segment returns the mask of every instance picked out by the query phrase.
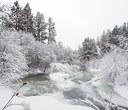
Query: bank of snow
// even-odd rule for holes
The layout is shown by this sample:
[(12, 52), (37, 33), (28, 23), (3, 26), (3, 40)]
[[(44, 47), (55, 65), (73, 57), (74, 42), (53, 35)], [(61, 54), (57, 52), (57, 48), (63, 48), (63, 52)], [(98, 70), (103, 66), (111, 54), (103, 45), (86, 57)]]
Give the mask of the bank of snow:
[(53, 80), (55, 84), (56, 82), (56, 86), (58, 86), (60, 88), (64, 89), (65, 88), (69, 88), (75, 86), (75, 85), (76, 84), (69, 79), (73, 76), (67, 73), (59, 72), (56, 73), (53, 73), (49, 75), (52, 81)]
[(70, 74), (66, 73), (59, 72), (57, 73), (53, 73), (49, 75), (52, 80), (58, 82), (63, 82), (64, 80), (69, 78), (70, 76)]
[(50, 96), (31, 96), (33, 97), (28, 97), (26, 100), (30, 105), (31, 110), (38, 110), (36, 109), (40, 110), (44, 110), (42, 109), (47, 110), (95, 110), (93, 109), (88, 107), (75, 105), (71, 105), (64, 103), (59, 102), (58, 100)]
[[(26, 97), (22, 98), (24, 97), (19, 97), (15, 96), (13, 100), (12, 99), (11, 104), (20, 104), (18, 105), (14, 105), (10, 106), (4, 110), (95, 110), (93, 109), (88, 107), (76, 105), (70, 105), (66, 103), (63, 102), (63, 103), (58, 100), (55, 98), (51, 96), (36, 96)], [(13, 94), (13, 92), (9, 89), (4, 87), (0, 87), (0, 110), (2, 110), (2, 109), (11, 97)]]
[[(0, 110), (2, 110), (2, 109), (6, 104), (12, 96), (13, 94), (13, 92), (9, 89), (4, 87), (0, 87)], [(23, 110), (23, 108), (25, 108), (25, 103), (24, 103), (25, 99), (26, 98), (14, 97), (12, 101), (11, 100), (11, 104), (20, 104), (18, 105), (13, 105), (6, 108), (5, 110)], [(22, 106), (24, 105), (24, 107)]]
[(127, 99), (128, 99), (128, 92), (127, 94), (128, 89), (128, 85), (124, 85), (120, 86), (119, 85), (115, 87), (115, 91), (121, 95), (123, 97)]

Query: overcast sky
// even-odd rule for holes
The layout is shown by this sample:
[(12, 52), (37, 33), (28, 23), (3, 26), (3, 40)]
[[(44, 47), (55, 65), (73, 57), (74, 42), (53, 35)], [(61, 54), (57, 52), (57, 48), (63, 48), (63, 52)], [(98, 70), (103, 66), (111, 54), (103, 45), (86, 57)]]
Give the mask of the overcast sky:
[[(48, 17), (52, 17), (56, 25), (57, 34), (56, 39), (59, 43), (60, 40), (65, 46), (68, 46), (72, 48), (73, 49), (77, 49), (77, 48), (83, 41), (85, 37), (97, 38), (97, 36), (99, 36), (102, 34), (103, 30), (107, 30), (108, 28), (112, 29), (115, 25), (119, 25), (119, 26), (123, 24), (123, 22), (127, 22), (128, 20), (128, 0), (19, 0), (19, 3), (23, 6), (28, 2), (29, 2), (32, 9), (32, 12), (35, 13), (38, 11), (42, 12), (46, 18), (46, 21)], [(4, 2), (9, 3), (16, 1), (14, 0), (3, 0)]]

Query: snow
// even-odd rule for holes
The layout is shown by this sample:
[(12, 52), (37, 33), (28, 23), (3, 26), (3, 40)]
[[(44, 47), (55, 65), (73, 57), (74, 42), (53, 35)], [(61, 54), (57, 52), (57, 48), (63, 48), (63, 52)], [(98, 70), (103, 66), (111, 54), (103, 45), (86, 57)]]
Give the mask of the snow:
[(99, 75), (99, 77), (102, 81), (104, 83), (109, 84), (113, 83), (114, 80), (116, 84), (120, 84), (125, 83), (127, 82), (127, 78), (128, 74), (127, 75), (128, 67), (127, 69), (128, 65), (128, 57), (127, 59), (128, 52), (119, 48), (115, 48), (113, 51), (105, 55), (102, 59), (99, 65), (100, 65), (101, 71)]
[(50, 78), (54, 81), (58, 82), (62, 82), (66, 79), (70, 77), (70, 75), (66, 73), (63, 73), (60, 72), (56, 73), (50, 74)]
[(102, 69), (92, 68), (87, 69), (92, 72), (100, 72), (101, 70)]
[(71, 74), (72, 73), (70, 65), (68, 64), (54, 63), (52, 63), (50, 67), (50, 71), (51, 73), (55, 73), (60, 72), (67, 73)]
[[(0, 95), (1, 93), (0, 98), (0, 110), (3, 108), (12, 96), (13, 94), (11, 90), (7, 88), (3, 87), (0, 87)], [(23, 103), (25, 99), (23, 98), (18, 97), (14, 97), (14, 98), (11, 103), (12, 104), (23, 104)], [(9, 106), (9, 107), (5, 109), (7, 110), (11, 110), (9, 109), (14, 110), (22, 110), (23, 108), (23, 106), (19, 105), (15, 105), (11, 106)]]
[[(4, 110), (95, 110), (89, 107), (82, 106), (76, 105), (70, 105), (66, 103), (62, 102), (51, 96), (39, 96), (23, 97), (19, 97), (15, 96), (11, 102), (11, 104), (20, 104), (18, 105), (14, 105), (10, 106)], [(13, 94), (13, 92), (9, 89), (4, 87), (0, 87), (0, 110), (2, 109), (11, 97)]]
[(49, 110), (95, 110), (93, 109), (88, 107), (75, 105), (71, 105), (64, 103), (59, 102), (58, 100), (50, 96), (31, 96), (33, 97), (29, 97), (25, 100), (30, 104), (31, 110), (38, 110), (36, 109), (40, 110), (44, 110), (42, 109)]
[(121, 95), (123, 97), (127, 99), (128, 99), (128, 95), (127, 90), (128, 92), (128, 86), (127, 85), (121, 86), (120, 87), (119, 85), (115, 87), (115, 91)]
[[(54, 81), (54, 84), (55, 82), (57, 87), (58, 85), (58, 87), (63, 89), (66, 88), (74, 87), (75, 85), (76, 84), (69, 79), (71, 76), (69, 74), (65, 73), (59, 73), (61, 72), (57, 73), (50, 74), (50, 78)], [(68, 79), (68, 80), (67, 81), (67, 79)]]

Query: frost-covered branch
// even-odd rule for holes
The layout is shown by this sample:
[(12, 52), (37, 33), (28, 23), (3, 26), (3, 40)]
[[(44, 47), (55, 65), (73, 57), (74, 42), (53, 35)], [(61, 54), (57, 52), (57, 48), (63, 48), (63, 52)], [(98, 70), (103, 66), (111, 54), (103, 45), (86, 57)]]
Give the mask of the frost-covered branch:
[(83, 100), (82, 101), (84, 102), (91, 105), (92, 106), (97, 110), (101, 110), (99, 108), (90, 101), (87, 99)]

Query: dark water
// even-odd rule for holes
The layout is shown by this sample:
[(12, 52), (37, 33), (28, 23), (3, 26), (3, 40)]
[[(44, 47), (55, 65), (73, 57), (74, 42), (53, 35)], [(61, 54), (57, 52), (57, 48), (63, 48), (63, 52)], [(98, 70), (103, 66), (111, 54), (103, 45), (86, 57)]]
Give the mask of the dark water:
[(21, 87), (21, 92), (22, 92), (24, 96), (34, 96), (41, 95), (47, 93), (52, 93), (59, 90), (57, 86), (56, 86), (52, 80), (49, 79), (51, 78), (47, 75), (37, 75), (33, 76), (30, 76), (20, 80), (22, 81), (17, 83), (19, 84), (17, 85), (21, 85), (22, 82), (27, 82), (27, 86), (26, 84), (22, 89)]

